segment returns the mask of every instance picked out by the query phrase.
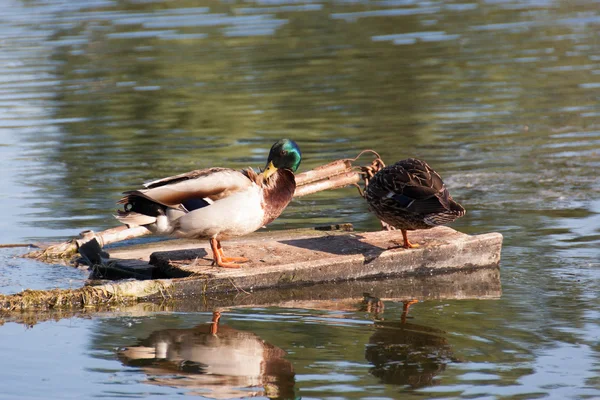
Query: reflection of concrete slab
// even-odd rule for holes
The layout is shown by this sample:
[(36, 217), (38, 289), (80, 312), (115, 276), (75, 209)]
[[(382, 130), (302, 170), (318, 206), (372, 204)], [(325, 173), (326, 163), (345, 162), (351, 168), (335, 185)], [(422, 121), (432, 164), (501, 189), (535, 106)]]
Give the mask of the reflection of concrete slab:
[[(139, 316), (161, 311), (178, 312), (201, 312), (238, 307), (267, 307), (271, 306), (321, 310), (339, 310), (352, 311), (366, 308), (365, 296), (386, 301), (401, 301), (409, 299), (428, 300), (455, 299), (498, 299), (501, 295), (500, 273), (498, 267), (457, 270), (449, 273), (430, 276), (399, 277), (382, 279), (323, 283), (294, 287), (265, 289), (252, 292), (232, 291), (225, 293), (201, 294), (197, 280), (187, 278), (157, 281), (170, 284), (170, 286), (163, 285), (161, 290), (153, 291), (154, 285), (147, 286), (154, 281), (131, 281), (92, 288), (101, 292), (109, 290), (112, 294), (121, 291), (120, 296), (126, 296), (127, 285), (142, 285), (142, 289), (136, 289), (137, 295), (129, 293), (129, 299), (137, 298), (139, 302), (133, 305), (127, 305), (126, 298), (116, 299), (123, 301), (119, 307), (119, 312)], [(2, 317), (11, 321), (24, 323), (30, 325), (49, 319), (55, 320), (105, 311), (114, 312), (114, 302), (107, 301), (82, 309), (49, 309), (42, 303), (34, 307), (25, 307), (16, 313), (4, 313)], [(146, 302), (160, 300), (155, 303)]]
[(385, 301), (400, 301), (409, 299), (428, 300), (455, 299), (498, 299), (501, 295), (501, 286), (499, 268), (483, 268), (459, 270), (450, 273), (427, 276), (397, 277), (381, 279), (322, 283), (297, 287), (258, 290), (251, 293), (237, 292), (207, 294), (196, 299), (189, 299), (171, 304), (179, 311), (209, 311), (217, 308), (238, 307), (273, 306), (295, 308), (328, 310), (356, 310), (360, 308), (366, 294)]
[[(499, 269), (495, 267), (458, 270), (450, 273), (427, 276), (399, 277), (382, 279), (323, 283), (294, 287), (265, 289), (252, 292), (232, 291), (227, 293), (199, 294), (189, 296), (194, 290), (198, 292), (198, 282), (189, 278), (168, 280), (172, 285), (166, 291), (154, 293), (146, 292), (146, 297), (138, 296), (140, 302), (131, 305), (121, 304), (117, 313), (139, 316), (157, 312), (202, 312), (244, 307), (278, 307), (321, 310), (355, 311), (367, 308), (367, 300), (401, 301), (411, 299), (421, 300), (464, 299), (498, 299), (501, 295), (501, 285)], [(16, 313), (3, 313), (3, 319), (23, 323), (30, 325), (50, 319), (55, 320), (107, 311), (114, 316), (115, 310), (112, 302), (81, 309), (24, 309)], [(129, 283), (146, 285), (149, 281), (133, 282), (110, 285), (114, 287), (122, 287)], [(178, 296), (167, 300), (167, 295)], [(106, 289), (109, 284), (98, 288)], [(147, 301), (162, 300), (154, 303)], [(184, 298), (180, 297), (189, 294)]]
[(160, 270), (163, 275), (169, 277), (182, 277), (191, 276), (200, 283), (206, 293), (230, 291), (234, 287), (245, 290), (272, 287), (295, 286), (310, 283), (352, 280), (379, 277), (418, 275), (433, 275), (456, 270), (495, 266), (499, 264), (502, 236), (497, 233), (470, 236), (446, 227), (439, 227), (434, 229), (410, 232), (411, 242), (420, 244), (421, 248), (411, 249), (399, 248), (395, 241), (402, 239), (399, 231), (332, 234), (304, 231), (302, 235), (295, 237), (283, 232), (280, 238), (257, 238), (244, 241), (224, 243), (227, 256), (242, 256), (252, 260), (239, 269), (225, 269), (211, 266), (210, 250), (206, 241), (198, 241), (193, 248), (181, 248), (173, 251), (169, 246), (175, 243), (157, 243), (144, 249), (145, 253), (135, 250), (130, 254), (125, 249), (110, 253), (119, 262), (135, 257), (139, 259), (150, 253), (150, 263)]

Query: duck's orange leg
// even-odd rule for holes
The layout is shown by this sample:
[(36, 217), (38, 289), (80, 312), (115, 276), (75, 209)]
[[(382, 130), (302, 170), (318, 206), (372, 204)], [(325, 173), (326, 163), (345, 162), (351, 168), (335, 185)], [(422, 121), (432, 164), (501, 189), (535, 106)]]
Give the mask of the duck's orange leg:
[(244, 257), (226, 257), (224, 254), (220, 241), (217, 240), (217, 245), (219, 253), (220, 252), (222, 260), (225, 262), (238, 262), (242, 263), (247, 262), (250, 260)]
[(218, 311), (214, 311), (212, 317), (211, 325), (210, 328), (210, 332), (212, 335), (216, 335), (218, 331), (218, 326), (221, 315), (222, 314)]
[(401, 322), (405, 324), (406, 320), (409, 310), (410, 305), (420, 302), (416, 299), (412, 299), (410, 300), (404, 300), (403, 303), (403, 311), (401, 317)]
[(233, 262), (243, 262), (238, 258), (230, 258), (224, 257), (222, 249), (218, 240), (214, 238), (210, 238), (210, 243), (213, 254), (214, 259), (213, 263), (221, 267), (226, 268), (240, 268), (240, 265)]
[(403, 229), (401, 230), (403, 237), (403, 247), (408, 249), (411, 248), (415, 248), (419, 247), (419, 245), (410, 243), (407, 236), (407, 231)]

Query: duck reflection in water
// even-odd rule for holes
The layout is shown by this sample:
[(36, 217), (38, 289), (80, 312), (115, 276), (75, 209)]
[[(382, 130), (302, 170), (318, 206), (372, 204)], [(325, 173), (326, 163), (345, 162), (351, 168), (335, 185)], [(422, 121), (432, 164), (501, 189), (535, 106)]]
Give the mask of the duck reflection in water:
[(435, 384), (434, 377), (445, 369), (447, 363), (459, 361), (453, 356), (452, 350), (442, 330), (406, 322), (409, 307), (417, 300), (404, 301), (403, 313), (400, 321), (379, 321), (375, 323), (376, 331), (370, 338), (366, 350), (365, 356), (368, 361), (373, 364), (370, 373), (380, 379), (383, 383), (400, 385), (418, 388)]
[(251, 332), (240, 331), (224, 325), (219, 325), (220, 312), (216, 311), (213, 315), (210, 325), (202, 325), (189, 329), (169, 329), (156, 331), (138, 345), (126, 348), (119, 352), (119, 357), (125, 365), (141, 368), (149, 377), (148, 383), (161, 386), (179, 387), (189, 389), (188, 393), (216, 399), (262, 396), (275, 399), (285, 399), (294, 398), (294, 375), (291, 363), (283, 358), (287, 354), (283, 350), (266, 342)]

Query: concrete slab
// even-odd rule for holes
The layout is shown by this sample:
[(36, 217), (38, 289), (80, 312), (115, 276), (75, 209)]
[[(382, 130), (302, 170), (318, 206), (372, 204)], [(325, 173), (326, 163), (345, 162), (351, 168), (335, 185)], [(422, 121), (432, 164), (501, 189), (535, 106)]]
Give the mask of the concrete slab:
[(141, 280), (122, 280), (97, 286), (87, 285), (78, 289), (28, 290), (12, 295), (0, 295), (0, 311), (10, 313), (28, 310), (42, 310), (123, 305), (141, 301), (170, 301), (174, 299), (184, 299), (184, 305), (198, 301), (213, 307), (246, 306), (302, 301), (320, 301), (331, 297), (355, 300), (365, 293), (372, 293), (381, 299), (416, 298), (461, 298), (467, 292), (483, 291), (476, 295), (482, 298), (500, 296), (499, 263), (503, 235), (496, 233), (470, 236), (446, 227), (439, 227), (431, 230), (410, 232), (411, 241), (422, 246), (415, 249), (399, 248), (396, 241), (401, 240), (401, 233), (397, 231), (361, 232), (300, 230), (262, 233), (224, 244), (227, 255), (247, 257), (253, 260), (239, 269), (226, 269), (211, 266), (207, 243), (195, 241), (167, 241), (109, 250), (113, 255), (108, 261), (99, 246), (91, 247), (85, 259), (100, 261), (106, 270), (129, 269), (138, 272), (149, 265), (145, 259), (150, 259), (151, 271)]
[(300, 236), (285, 237), (285, 233), (280, 233), (278, 239), (260, 238), (237, 242), (224, 242), (226, 255), (248, 257), (251, 261), (239, 269), (227, 269), (211, 266), (212, 256), (207, 243), (196, 243), (194, 247), (177, 250), (155, 251), (150, 257), (150, 262), (166, 276), (175, 278), (190, 277), (202, 282), (203, 292), (208, 293), (224, 292), (231, 290), (250, 290), (264, 288), (295, 286), (322, 282), (343, 281), (381, 277), (440, 274), (456, 270), (498, 266), (500, 259), (502, 235), (497, 233), (470, 236), (446, 227), (440, 227), (429, 230), (410, 232), (411, 242), (420, 244), (421, 248), (411, 249), (400, 248), (395, 241), (401, 241), (400, 231), (388, 231), (353, 233), (335, 232), (314, 232)]

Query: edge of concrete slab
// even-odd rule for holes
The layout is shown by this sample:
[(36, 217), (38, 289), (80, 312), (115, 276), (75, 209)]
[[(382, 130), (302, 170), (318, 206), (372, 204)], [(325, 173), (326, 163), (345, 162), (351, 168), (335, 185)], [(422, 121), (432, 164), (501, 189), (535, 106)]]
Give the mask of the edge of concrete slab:
[[(198, 261), (198, 249), (181, 251), (154, 252), (151, 257), (151, 263), (168, 275), (179, 277), (189, 276), (203, 283), (203, 290), (207, 293), (223, 292), (233, 289), (250, 290), (264, 288), (296, 286), (310, 283), (333, 282), (372, 278), (415, 275), (433, 275), (455, 270), (497, 266), (500, 260), (502, 241), (502, 234), (494, 233), (472, 236), (459, 233), (449, 228), (437, 228), (428, 232), (429, 238), (436, 238), (436, 243), (431, 242), (421, 248), (411, 249), (397, 248), (387, 249), (375, 246), (365, 246), (358, 252), (351, 254), (326, 254), (307, 261), (295, 261), (265, 266), (257, 264), (239, 269), (226, 269), (192, 264)], [(300, 241), (305, 240), (300, 246), (305, 247), (314, 247), (309, 241), (329, 241), (330, 247), (347, 245), (349, 236), (360, 237), (378, 241), (385, 240), (390, 236), (390, 232), (367, 232), (365, 233), (292, 240), (278, 242), (298, 246)], [(437, 240), (441, 236), (448, 240)]]

